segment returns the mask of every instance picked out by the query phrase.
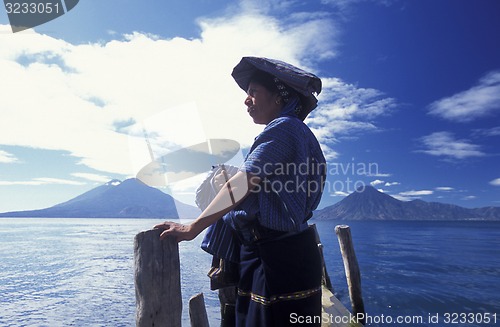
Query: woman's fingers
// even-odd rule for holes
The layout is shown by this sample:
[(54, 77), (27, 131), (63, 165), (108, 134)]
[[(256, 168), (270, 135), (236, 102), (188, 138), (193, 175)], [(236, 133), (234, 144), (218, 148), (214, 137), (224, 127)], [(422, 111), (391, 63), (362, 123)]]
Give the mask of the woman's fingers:
[(154, 225), (153, 228), (154, 229), (169, 229), (172, 224), (174, 224), (174, 222), (166, 221), (165, 222), (158, 224)]
[(153, 227), (156, 229), (161, 229), (165, 230), (160, 234), (160, 239), (164, 239), (168, 236), (174, 237), (179, 242), (185, 240), (191, 240), (197, 235), (193, 235), (193, 234), (189, 225), (186, 225), (168, 221), (164, 222), (165, 223), (158, 224)]

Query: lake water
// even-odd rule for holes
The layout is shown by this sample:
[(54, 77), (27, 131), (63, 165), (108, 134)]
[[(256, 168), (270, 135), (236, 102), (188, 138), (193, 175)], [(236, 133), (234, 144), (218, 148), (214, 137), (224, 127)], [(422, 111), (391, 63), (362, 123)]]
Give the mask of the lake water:
[[(357, 222), (349, 222), (362, 277), (363, 296), (366, 311), (372, 320), (371, 326), (500, 326), (500, 222)], [(135, 295), (133, 275), (133, 238), (139, 232), (150, 228), (157, 220), (90, 219), (0, 219), (0, 326), (135, 326)], [(180, 243), (181, 268), (184, 308), (183, 325), (188, 326), (187, 300), (193, 295), (203, 291), (212, 327), (220, 325), (217, 293), (210, 291), (206, 275), (211, 259), (198, 247), (201, 241), (199, 237), (192, 242)], [(334, 228), (340, 222), (330, 221), (316, 221), (325, 252), (325, 260), (337, 297), (350, 308), (342, 261)], [(394, 321), (399, 315), (409, 323), (398, 323)], [(491, 322), (485, 324), (487, 316)]]

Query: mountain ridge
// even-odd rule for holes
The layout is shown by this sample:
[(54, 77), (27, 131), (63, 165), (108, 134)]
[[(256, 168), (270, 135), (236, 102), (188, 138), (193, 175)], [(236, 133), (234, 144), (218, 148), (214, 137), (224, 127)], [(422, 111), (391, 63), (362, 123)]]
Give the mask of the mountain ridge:
[[(195, 218), (200, 213), (199, 209), (176, 200), (171, 196), (155, 188), (149, 186), (134, 178), (123, 181), (112, 180), (71, 199), (48, 208), (43, 209), (0, 213), (0, 217), (69, 218), (168, 218), (172, 219), (183, 218)], [(500, 220), (500, 207), (465, 208), (457, 205), (435, 202), (427, 202), (420, 199), (406, 202), (398, 200), (387, 194), (380, 192), (371, 186), (364, 186), (337, 203), (314, 212), (313, 219), (324, 220)]]
[(487, 207), (470, 209), (455, 205), (437, 202), (427, 202), (420, 199), (406, 202), (396, 199), (387, 194), (380, 192), (371, 186), (364, 186), (352, 193), (342, 200), (335, 204), (316, 211), (313, 216), (314, 219), (323, 220), (500, 220), (500, 207)]
[(155, 188), (149, 186), (134, 178), (122, 181), (113, 180), (90, 190), (69, 200), (44, 209), (0, 213), (0, 217), (70, 218), (165, 218), (176, 219), (182, 217), (191, 216), (200, 211), (196, 208), (188, 205), (176, 200), (171, 196)]

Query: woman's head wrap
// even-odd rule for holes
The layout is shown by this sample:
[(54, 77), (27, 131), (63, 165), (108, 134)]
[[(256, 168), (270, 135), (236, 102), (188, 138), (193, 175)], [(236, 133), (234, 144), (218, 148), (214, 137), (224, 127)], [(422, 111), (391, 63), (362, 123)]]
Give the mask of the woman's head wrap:
[[(243, 57), (239, 64), (234, 67), (232, 75), (239, 86), (246, 92), (249, 84), (255, 75), (260, 71), (264, 72), (273, 76), (275, 85), (283, 100), (287, 111), (293, 110), (300, 120), (304, 120), (307, 116), (317, 105), (317, 100), (313, 93), (320, 94), (322, 85), (321, 80), (315, 75), (287, 63), (277, 60), (265, 58), (253, 57)], [(290, 104), (292, 99), (298, 102), (292, 109)]]

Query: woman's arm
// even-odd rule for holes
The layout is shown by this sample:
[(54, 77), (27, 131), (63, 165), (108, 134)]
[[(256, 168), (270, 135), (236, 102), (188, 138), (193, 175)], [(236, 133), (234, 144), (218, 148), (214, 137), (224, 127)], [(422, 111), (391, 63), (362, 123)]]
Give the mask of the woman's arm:
[(154, 228), (165, 229), (159, 237), (162, 239), (169, 235), (176, 237), (178, 242), (185, 240), (192, 240), (206, 228), (215, 222), (242, 202), (260, 182), (260, 178), (244, 172), (238, 171), (231, 179), (225, 183), (214, 199), (195, 221), (187, 225), (167, 221), (163, 223), (154, 226)]

